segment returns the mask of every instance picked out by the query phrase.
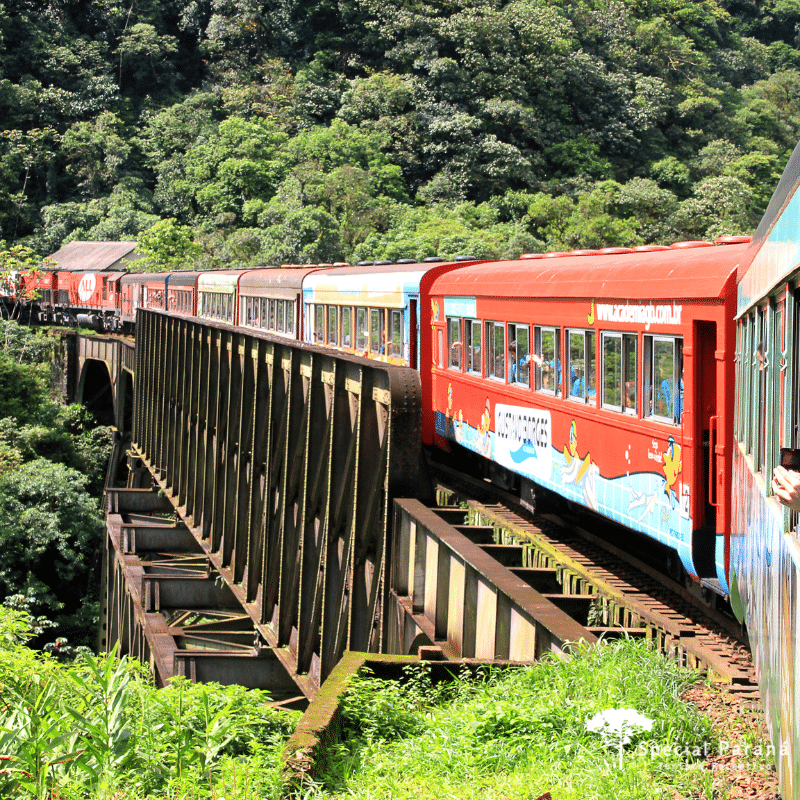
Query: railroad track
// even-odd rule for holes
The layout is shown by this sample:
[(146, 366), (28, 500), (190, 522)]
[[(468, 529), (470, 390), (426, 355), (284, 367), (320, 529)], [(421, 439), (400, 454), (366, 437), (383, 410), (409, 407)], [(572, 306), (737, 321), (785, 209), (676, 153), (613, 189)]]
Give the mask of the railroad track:
[(546, 595), (598, 636), (638, 635), (647, 637), (662, 651), (676, 657), (687, 666), (705, 671), (713, 682), (727, 685), (734, 691), (757, 693), (758, 687), (750, 653), (738, 623), (716, 609), (708, 607), (682, 586), (651, 567), (592, 534), (552, 514), (532, 515), (520, 507), (518, 499), (486, 483), (437, 464), (432, 464), (440, 506), (452, 505), (464, 509), (468, 524), (493, 527), (496, 544), (523, 546), (523, 567), (556, 570), (564, 600)]

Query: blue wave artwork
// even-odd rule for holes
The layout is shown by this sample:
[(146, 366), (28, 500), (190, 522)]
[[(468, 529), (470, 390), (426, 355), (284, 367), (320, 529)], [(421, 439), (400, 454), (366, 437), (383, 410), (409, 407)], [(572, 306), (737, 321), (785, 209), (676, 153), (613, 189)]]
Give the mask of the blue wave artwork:
[(520, 448), (513, 452), (509, 452), (514, 463), (518, 464), (530, 458), (538, 458), (535, 447), (529, 443), (523, 443)]

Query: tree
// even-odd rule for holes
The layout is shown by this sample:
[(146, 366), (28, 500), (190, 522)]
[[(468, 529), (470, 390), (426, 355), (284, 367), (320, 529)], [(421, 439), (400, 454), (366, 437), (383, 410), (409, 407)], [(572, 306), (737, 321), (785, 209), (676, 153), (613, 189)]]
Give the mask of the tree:
[(36, 601), (36, 612), (58, 617), (64, 610), (70, 613), (75, 611), (82, 598), (75, 591), (76, 586), (87, 584), (94, 551), (102, 535), (103, 523), (97, 501), (86, 493), (87, 478), (77, 471), (44, 459), (36, 459), (0, 476), (0, 590), (5, 597), (16, 594), (27, 595)]
[(202, 253), (202, 246), (195, 241), (192, 229), (187, 226), (181, 225), (173, 218), (157, 222), (141, 234), (137, 240), (137, 249), (143, 256), (137, 263), (137, 268), (146, 271), (158, 271), (185, 268)]
[(4, 248), (0, 248), (0, 295), (12, 295), (15, 300), (11, 314), (12, 318), (18, 316), (23, 306), (36, 298), (36, 289), (26, 288), (22, 280), (22, 276), (38, 277), (40, 270), (45, 267), (52, 266), (53, 262), (48, 259), (42, 259), (36, 252), (26, 245), (19, 244)]

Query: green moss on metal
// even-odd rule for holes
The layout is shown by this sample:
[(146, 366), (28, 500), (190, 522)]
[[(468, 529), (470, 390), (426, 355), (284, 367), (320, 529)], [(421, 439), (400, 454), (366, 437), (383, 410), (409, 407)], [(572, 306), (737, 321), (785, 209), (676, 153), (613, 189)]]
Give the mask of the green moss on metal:
[(284, 749), (284, 785), (287, 794), (318, 778), (323, 772), (327, 750), (340, 740), (342, 728), (341, 719), (341, 702), (353, 677), (365, 667), (382, 676), (386, 676), (396, 668), (419, 660), (414, 656), (386, 655), (346, 652), (308, 707)]

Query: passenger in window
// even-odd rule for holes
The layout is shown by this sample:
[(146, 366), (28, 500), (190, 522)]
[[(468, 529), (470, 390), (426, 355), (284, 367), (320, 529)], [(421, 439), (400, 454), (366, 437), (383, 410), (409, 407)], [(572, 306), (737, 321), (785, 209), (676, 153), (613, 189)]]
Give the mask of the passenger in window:
[(781, 503), (796, 512), (800, 512), (800, 472), (787, 469), (781, 466), (777, 466), (774, 470), (772, 484), (772, 491)]
[(518, 362), (517, 355), (517, 345), (515, 340), (511, 340), (508, 347), (509, 369), (509, 383), (527, 383), (527, 366), (529, 362), (529, 356), (523, 355)]
[(570, 392), (572, 396), (579, 397), (584, 397), (584, 379), (581, 370), (573, 367), (571, 369), (571, 375), (572, 379)]
[[(541, 356), (536, 353), (532, 353), (531, 358), (538, 367), (539, 365), (541, 372), (541, 388), (546, 390), (555, 392), (561, 381), (561, 366), (560, 359), (544, 360)], [(555, 371), (556, 377), (555, 382), (553, 374)]]

